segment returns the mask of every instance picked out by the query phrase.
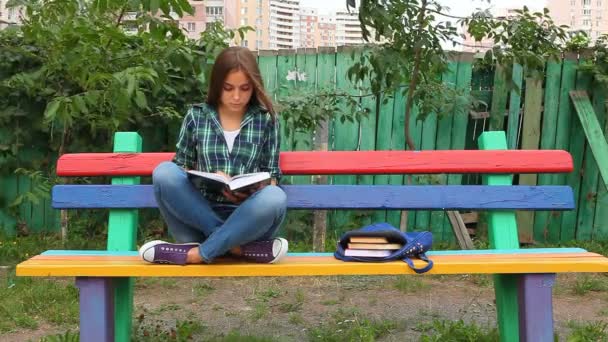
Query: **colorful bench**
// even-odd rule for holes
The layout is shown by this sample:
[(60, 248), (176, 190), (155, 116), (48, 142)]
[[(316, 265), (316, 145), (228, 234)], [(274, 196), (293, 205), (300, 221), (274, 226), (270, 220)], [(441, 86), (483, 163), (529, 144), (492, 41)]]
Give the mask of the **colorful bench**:
[[(553, 341), (552, 287), (557, 272), (608, 272), (608, 258), (577, 248), (520, 249), (514, 210), (570, 210), (574, 208), (572, 189), (567, 186), (512, 186), (512, 173), (556, 173), (572, 171), (572, 158), (567, 152), (551, 150), (534, 151), (506, 150), (505, 132), (485, 132), (480, 139), (480, 150), (454, 151), (427, 151), (285, 152), (281, 154), (281, 167), (285, 175), (309, 175), (483, 173), (483, 185), (417, 185), (405, 186), (383, 185), (283, 185), (288, 197), (288, 207), (294, 209), (366, 209), (465, 210), (488, 211), (490, 250), (433, 251), (428, 254), (436, 266), (427, 274), (493, 274), (501, 341)], [(131, 327), (134, 277), (310, 276), (337, 275), (385, 275), (414, 274), (404, 262), (376, 263), (349, 263), (336, 260), (331, 253), (290, 253), (284, 262), (272, 265), (250, 264), (227, 260), (211, 265), (190, 265), (186, 266), (152, 265), (140, 261), (136, 251), (137, 208), (156, 208), (151, 185), (139, 185), (139, 176), (149, 176), (156, 165), (172, 158), (173, 153), (141, 153), (141, 138), (136, 133), (124, 132), (116, 135), (114, 153), (67, 154), (59, 158), (57, 172), (58, 176), (112, 176), (112, 185), (57, 185), (52, 190), (53, 207), (65, 209), (110, 208), (107, 251), (48, 251), (18, 264), (16, 272), (18, 276), (75, 277), (80, 293), (80, 332), (82, 341), (129, 341)]]

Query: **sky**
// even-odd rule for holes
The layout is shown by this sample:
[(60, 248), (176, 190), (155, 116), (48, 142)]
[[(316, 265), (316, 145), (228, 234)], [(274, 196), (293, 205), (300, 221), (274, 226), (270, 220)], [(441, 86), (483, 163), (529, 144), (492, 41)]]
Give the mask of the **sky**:
[[(473, 1), (455, 0), (440, 0), (439, 2), (445, 6), (450, 7), (450, 13), (454, 15), (466, 15), (472, 13), (476, 8), (501, 7), (521, 7), (524, 5), (532, 6), (529, 4), (533, 3), (535, 7), (530, 9), (541, 9), (544, 5), (546, 1), (514, 0), (491, 0), (489, 4), (487, 0), (482, 1), (478, 0)], [(310, 7), (319, 9), (320, 13), (325, 13), (329, 11), (342, 10), (346, 10), (346, 0), (300, 0), (300, 5), (303, 7)]]

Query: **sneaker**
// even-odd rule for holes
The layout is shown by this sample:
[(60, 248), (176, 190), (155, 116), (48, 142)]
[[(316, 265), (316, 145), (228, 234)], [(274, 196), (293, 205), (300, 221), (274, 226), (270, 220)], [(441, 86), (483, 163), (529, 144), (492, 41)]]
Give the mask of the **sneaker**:
[(259, 263), (274, 263), (280, 260), (287, 254), (288, 248), (288, 241), (283, 238), (277, 238), (269, 240), (254, 241), (241, 246), (241, 253), (247, 260)]
[(167, 264), (186, 265), (187, 255), (189, 250), (200, 245), (199, 243), (184, 243), (182, 244), (170, 243), (160, 240), (156, 240), (145, 243), (139, 250), (139, 254), (143, 260), (152, 263)]

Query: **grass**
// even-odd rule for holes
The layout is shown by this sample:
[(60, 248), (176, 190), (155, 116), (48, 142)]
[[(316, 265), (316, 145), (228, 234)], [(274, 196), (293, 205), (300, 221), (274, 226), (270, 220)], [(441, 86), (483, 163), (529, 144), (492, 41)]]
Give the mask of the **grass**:
[(46, 336), (41, 338), (38, 342), (79, 342), (79, 333), (78, 331), (74, 332), (68, 330), (68, 331), (62, 334), (58, 334)]
[(193, 337), (205, 331), (206, 329), (201, 323), (192, 321), (177, 321), (175, 326), (167, 327), (159, 323), (149, 322), (145, 322), (143, 315), (134, 323), (131, 341), (136, 342), (151, 342), (174, 341), (179, 341), (181, 342), (197, 340)]
[(207, 341), (212, 342), (272, 342), (277, 341), (270, 337), (246, 335), (242, 335), (239, 331), (231, 331), (228, 335), (224, 336), (217, 336), (212, 338)]
[(356, 308), (342, 308), (334, 313), (333, 319), (327, 323), (310, 329), (308, 336), (310, 341), (316, 342), (367, 341), (374, 341), (393, 332), (406, 330), (405, 324), (397, 321), (388, 319), (380, 320), (369, 319), (361, 316)]
[(291, 313), (296, 312), (301, 310), (304, 303), (305, 297), (304, 293), (301, 289), (297, 289), (295, 295), (294, 301), (287, 302), (279, 304), (279, 310), (284, 313)]
[(209, 284), (205, 282), (200, 282), (202, 283), (198, 283), (194, 284), (192, 290), (196, 297), (201, 298), (203, 298), (207, 296), (215, 290), (216, 289)]
[(598, 321), (590, 322), (574, 322), (572, 321), (568, 323), (568, 325), (571, 331), (566, 340), (568, 342), (583, 342), (608, 341), (608, 322), (602, 322)]
[(577, 295), (585, 295), (591, 291), (597, 292), (606, 291), (608, 290), (608, 278), (600, 275), (592, 276), (588, 274), (583, 274), (582, 276), (578, 277), (575, 281), (572, 288), (573, 293)]
[(420, 342), (461, 342), (459, 341), (492, 342), (499, 341), (499, 334), (497, 328), (484, 328), (479, 326), (474, 323), (466, 323), (461, 320), (455, 321), (434, 319), (432, 322), (420, 324), (414, 329), (423, 333), (420, 338)]
[(401, 292), (406, 293), (412, 293), (420, 291), (429, 288), (429, 285), (422, 280), (416, 277), (406, 276), (399, 276), (394, 286)]
[(79, 317), (78, 298), (77, 289), (70, 283), (59, 282), (55, 280), (24, 278), (16, 278), (11, 275), (5, 278), (0, 278), (0, 332), (10, 332), (19, 328), (36, 329), (41, 321), (60, 326), (77, 325)]
[(80, 237), (70, 238), (63, 243), (57, 234), (49, 233), (22, 237), (10, 237), (0, 234), (0, 265), (15, 265), (20, 262), (47, 250), (58, 249), (69, 249), (73, 250), (84, 249), (105, 249), (105, 239), (93, 239), (96, 241), (88, 241)]

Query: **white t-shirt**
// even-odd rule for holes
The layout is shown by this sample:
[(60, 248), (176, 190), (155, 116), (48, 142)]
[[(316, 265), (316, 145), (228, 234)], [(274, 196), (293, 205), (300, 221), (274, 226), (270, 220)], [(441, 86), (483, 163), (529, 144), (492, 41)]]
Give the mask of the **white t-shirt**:
[(241, 129), (239, 129), (232, 131), (228, 131), (224, 130), (223, 132), (228, 146), (229, 152), (232, 150), (236, 136), (239, 134), (240, 130)]

